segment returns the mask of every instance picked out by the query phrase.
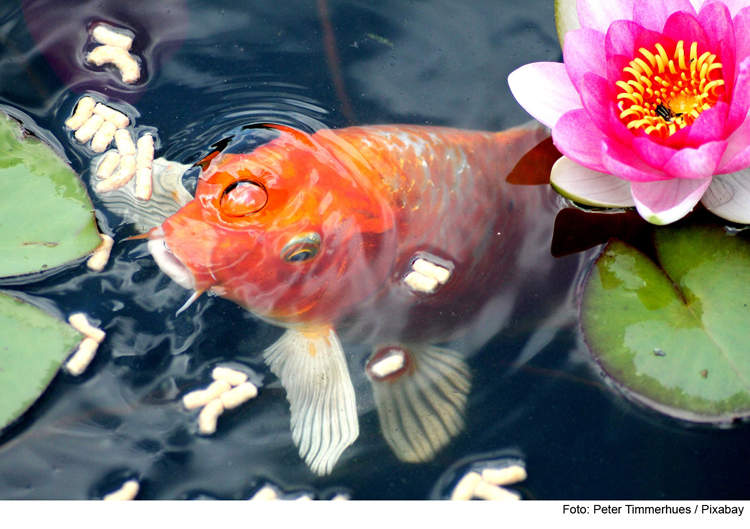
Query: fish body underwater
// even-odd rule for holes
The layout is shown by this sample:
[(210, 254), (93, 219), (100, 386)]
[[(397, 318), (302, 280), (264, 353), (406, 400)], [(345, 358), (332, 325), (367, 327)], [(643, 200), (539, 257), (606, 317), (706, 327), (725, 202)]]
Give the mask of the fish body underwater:
[[(541, 125), (529, 125), (498, 133), (415, 126), (365, 126), (305, 133), (284, 126), (268, 125), (280, 135), (247, 154), (217, 154), (200, 175), (194, 199), (149, 234), (149, 249), (161, 269), (180, 285), (199, 294), (207, 290), (235, 302), (262, 319), (287, 330), (264, 354), (265, 360), (288, 392), (293, 440), (310, 468), (319, 475), (330, 473), (343, 451), (357, 438), (359, 431), (355, 395), (342, 342), (366, 346), (371, 352), (366, 368), (385, 439), (400, 459), (410, 462), (428, 461), (464, 428), (464, 413), (472, 379), (463, 352), (442, 345), (468, 336), (475, 348), (497, 331), (503, 317), (492, 312), (510, 303), (528, 269), (519, 263), (533, 261), (533, 252), (548, 252), (542, 232), (548, 234), (554, 208), (548, 186), (511, 186), (504, 179), (520, 158), (549, 134)], [(484, 339), (472, 334), (478, 321), (498, 320)]]

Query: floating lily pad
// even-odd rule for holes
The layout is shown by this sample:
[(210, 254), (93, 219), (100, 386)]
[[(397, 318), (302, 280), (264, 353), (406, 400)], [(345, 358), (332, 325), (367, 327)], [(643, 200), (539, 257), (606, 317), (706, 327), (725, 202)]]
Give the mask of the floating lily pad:
[(53, 379), (61, 364), (84, 336), (70, 326), (30, 304), (4, 294), (0, 294), (0, 330), (2, 338), (0, 342), (0, 431), (23, 414), (39, 397)]
[(631, 397), (668, 415), (699, 422), (725, 422), (750, 415), (750, 246), (744, 238), (727, 234), (722, 228), (714, 226), (665, 227), (655, 230), (656, 263), (640, 251), (618, 240), (612, 240), (594, 265), (584, 288), (581, 307), (581, 325), (591, 353), (606, 373)]
[(83, 185), (74, 172), (48, 145), (36, 138), (24, 134), (15, 120), (0, 112), (0, 256), (0, 277), (16, 276), (46, 270), (80, 258), (94, 250), (101, 242), (96, 225), (93, 206)]

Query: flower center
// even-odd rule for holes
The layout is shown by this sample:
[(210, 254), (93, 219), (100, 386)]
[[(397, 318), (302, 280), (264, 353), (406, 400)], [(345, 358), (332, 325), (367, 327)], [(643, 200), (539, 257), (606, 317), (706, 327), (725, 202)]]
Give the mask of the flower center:
[(631, 131), (642, 130), (647, 134), (664, 139), (690, 124), (704, 111), (714, 106), (724, 92), (724, 83), (721, 63), (716, 62), (716, 55), (706, 51), (698, 56), (698, 42), (691, 43), (689, 57), (685, 56), (684, 41), (679, 41), (671, 54), (673, 58), (669, 59), (667, 51), (660, 43), (655, 44), (655, 54), (643, 48), (638, 49), (640, 56), (635, 57), (623, 71), (623, 79), (615, 83), (621, 90), (617, 96), (621, 119)]

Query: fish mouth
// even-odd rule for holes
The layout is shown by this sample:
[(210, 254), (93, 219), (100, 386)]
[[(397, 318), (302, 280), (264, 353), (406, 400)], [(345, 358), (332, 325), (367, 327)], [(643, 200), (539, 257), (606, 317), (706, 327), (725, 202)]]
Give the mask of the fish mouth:
[(163, 229), (160, 227), (150, 231), (147, 247), (160, 269), (177, 284), (188, 290), (196, 290), (196, 282), (195, 278), (186, 265), (181, 262), (169, 249), (166, 243)]

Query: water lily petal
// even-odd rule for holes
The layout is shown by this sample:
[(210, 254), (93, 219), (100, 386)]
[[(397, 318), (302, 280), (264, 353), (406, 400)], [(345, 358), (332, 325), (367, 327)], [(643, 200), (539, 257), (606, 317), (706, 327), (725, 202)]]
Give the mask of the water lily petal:
[[(667, 20), (663, 31), (664, 35), (672, 39), (676, 42), (684, 41), (685, 53), (688, 54), (692, 42), (697, 42), (699, 49), (706, 50), (710, 49), (710, 42), (705, 32), (694, 15), (683, 12), (674, 12)], [(715, 52), (719, 50), (711, 50)]]
[(734, 87), (732, 100), (725, 126), (725, 135), (733, 134), (740, 125), (745, 121), (750, 109), (750, 57), (748, 57), (740, 63), (737, 76)]
[[(734, 28), (730, 11), (724, 2), (712, 2), (703, 6), (698, 15), (697, 20), (704, 31), (708, 39), (712, 49), (716, 49), (721, 41), (725, 41), (729, 45), (733, 52), (735, 46), (734, 33)], [(722, 56), (722, 62), (727, 61), (726, 57)]]
[(590, 170), (563, 156), (554, 165), (551, 171), (550, 182), (553, 188), (561, 195), (582, 204), (597, 207), (605, 207), (610, 208), (634, 206), (629, 183), (610, 174)]
[(509, 75), (508, 80), (511, 91), (516, 99), (526, 111), (539, 121), (553, 129), (557, 122), (563, 114), (571, 110), (583, 108), (580, 97), (572, 84), (562, 63), (540, 62), (525, 65), (517, 69)]
[(604, 33), (606, 32), (608, 27), (616, 20), (631, 20), (633, 16), (633, 9), (635, 0), (618, 0), (614, 1), (610, 0), (606, 1), (598, 0), (578, 0), (577, 5), (578, 17), (582, 27), (592, 28)]
[(692, 210), (701, 198), (711, 182), (711, 177), (700, 180), (696, 179), (675, 179), (657, 182), (631, 182), (631, 190), (636, 207), (640, 215), (647, 221), (653, 224), (664, 225), (672, 223), (680, 219)]
[(701, 179), (709, 177), (715, 173), (722, 156), (727, 148), (727, 141), (716, 141), (704, 144), (697, 148), (684, 148), (678, 151), (664, 166), (664, 172), (676, 178), (683, 179)]
[(632, 150), (616, 141), (606, 138), (602, 142), (602, 158), (605, 168), (603, 172), (607, 172), (631, 182), (651, 182), (661, 180), (667, 180), (673, 178), (663, 172), (650, 166), (646, 163)]
[(564, 63), (570, 79), (577, 91), (581, 92), (581, 83), (583, 76), (587, 73), (593, 73), (599, 75), (607, 71), (607, 65), (604, 42), (605, 34), (594, 29), (584, 28), (567, 34), (564, 47)]
[(729, 108), (726, 103), (719, 101), (715, 106), (703, 111), (688, 129), (689, 131), (688, 136), (685, 142), (685, 147), (698, 147), (702, 144), (713, 141), (722, 140), (726, 137), (724, 133), (727, 115)]
[(619, 20), (612, 23), (606, 31), (605, 42), (605, 50), (607, 58), (616, 55), (630, 56), (632, 60), (632, 55), (635, 48), (635, 42), (638, 36), (645, 28), (630, 20)]
[(728, 140), (728, 145), (717, 170), (717, 174), (733, 173), (741, 170), (750, 165), (750, 119), (747, 119), (734, 133)]
[(586, 73), (581, 80), (581, 87), (579, 90), (580, 97), (584, 108), (588, 113), (595, 125), (604, 133), (608, 133), (609, 125), (610, 103), (612, 99), (608, 81), (601, 77), (592, 73)]
[(678, 152), (677, 150), (660, 144), (653, 140), (648, 136), (644, 136), (633, 139), (632, 145), (633, 149), (642, 160), (655, 169), (659, 170), (663, 170), (664, 165)]
[(571, 159), (584, 166), (596, 171), (607, 172), (601, 158), (602, 141), (607, 137), (595, 125), (587, 111), (582, 108), (565, 113), (558, 121), (552, 132), (553, 141), (558, 150)]
[(701, 200), (704, 206), (716, 215), (732, 222), (750, 224), (750, 168), (730, 174), (715, 176)]
[(651, 30), (662, 32), (666, 23), (668, 18), (675, 12), (683, 11), (694, 16), (698, 14), (689, 0), (663, 0), (656, 2), (652, 0), (636, 0), (634, 5), (633, 14), (633, 20), (644, 27)]
[(750, 55), (750, 7), (745, 7), (736, 14), (733, 21), (736, 45), (735, 45), (736, 61), (741, 62)]
[(748, 4), (747, 0), (708, 0), (703, 3), (701, 0), (695, 0), (691, 2), (697, 10), (700, 10), (701, 8), (700, 4), (702, 3), (704, 7), (712, 3), (722, 3), (726, 5), (729, 10), (730, 16), (735, 17), (739, 11), (747, 6)]

